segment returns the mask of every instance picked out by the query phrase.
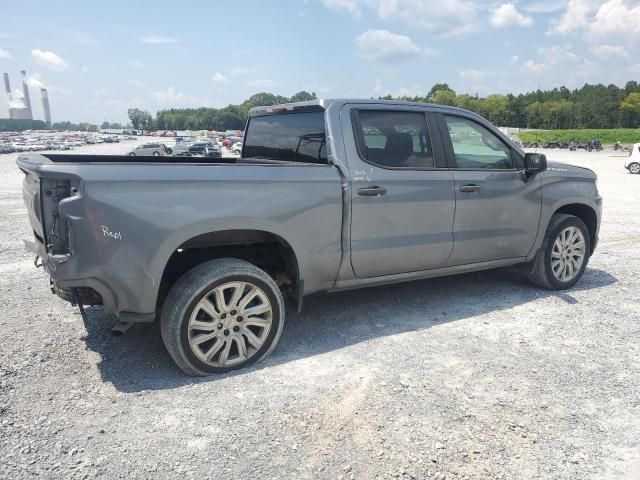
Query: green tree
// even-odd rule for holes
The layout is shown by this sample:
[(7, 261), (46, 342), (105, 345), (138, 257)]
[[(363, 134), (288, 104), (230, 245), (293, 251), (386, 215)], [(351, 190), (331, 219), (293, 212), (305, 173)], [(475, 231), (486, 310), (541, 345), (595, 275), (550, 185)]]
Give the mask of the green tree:
[(292, 96), (290, 99), (291, 102), (309, 101), (317, 98), (315, 92), (311, 92), (301, 91)]
[(137, 108), (129, 108), (127, 114), (128, 112), (128, 117), (134, 129), (151, 130), (153, 127), (153, 118), (149, 112), (141, 110)]
[(456, 95), (454, 91), (450, 90), (442, 89), (444, 90), (439, 90), (435, 92), (431, 101), (436, 104), (452, 106), (456, 106)]
[(508, 114), (508, 107), (509, 101), (506, 96), (495, 94), (485, 97), (483, 104), (483, 112), (487, 119), (493, 123), (502, 126), (507, 126)]
[(447, 83), (436, 83), (430, 90), (427, 94), (426, 99), (427, 102), (434, 102), (434, 98), (437, 92), (440, 91), (444, 90), (453, 91), (449, 86)]
[(620, 105), (620, 109), (625, 120), (625, 125), (632, 127), (640, 126), (640, 92), (634, 92), (628, 94), (626, 98), (622, 101)]

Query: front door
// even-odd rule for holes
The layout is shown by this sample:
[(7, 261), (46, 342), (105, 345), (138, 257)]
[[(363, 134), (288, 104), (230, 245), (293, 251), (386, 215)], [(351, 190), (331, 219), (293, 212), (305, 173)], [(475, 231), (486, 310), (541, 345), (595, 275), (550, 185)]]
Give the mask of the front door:
[(440, 121), (449, 163), (452, 169), (455, 185), (456, 206), (453, 232), (454, 248), (446, 266), (521, 257), (525, 257), (532, 247), (537, 234), (541, 207), (540, 179), (536, 177), (528, 178), (511, 148), (487, 127), (472, 119), (462, 116), (444, 115)]
[(395, 111), (378, 107), (374, 109), (361, 108), (347, 116), (343, 124), (343, 133), (354, 141), (346, 142), (351, 182), (352, 209), (351, 214), (351, 263), (357, 277), (364, 278), (417, 271), (442, 267), (450, 254), (453, 246), (452, 229), (455, 201), (452, 172), (438, 167), (440, 162), (445, 163), (441, 148), (434, 154), (432, 137), (424, 111)]

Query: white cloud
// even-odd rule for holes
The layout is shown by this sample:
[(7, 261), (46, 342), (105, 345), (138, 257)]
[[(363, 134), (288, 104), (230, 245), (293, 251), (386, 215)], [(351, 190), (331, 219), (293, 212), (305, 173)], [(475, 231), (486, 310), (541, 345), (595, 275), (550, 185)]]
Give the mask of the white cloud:
[(602, 44), (603, 45), (596, 45), (591, 48), (592, 53), (597, 57), (602, 60), (607, 60), (618, 57), (619, 58), (628, 59), (629, 55), (625, 48), (622, 46)]
[[(589, 26), (589, 35), (595, 39), (601, 39), (605, 37), (638, 37), (640, 40), (640, 2), (634, 0), (629, 7), (624, 0), (609, 0), (602, 4), (599, 8), (593, 20)], [(636, 48), (639, 43), (635, 43)]]
[(397, 61), (421, 55), (421, 51), (408, 36), (395, 34), (385, 30), (376, 30), (370, 29), (355, 38), (355, 43), (357, 51), (360, 56), (369, 60), (376, 60), (388, 62)]
[(594, 10), (593, 0), (570, 0), (562, 16), (557, 20), (552, 21), (549, 29), (549, 33), (562, 34), (566, 34), (580, 29), (589, 24), (588, 16)]
[(224, 83), (229, 83), (230, 81), (226, 76), (219, 72), (217, 72), (212, 76), (212, 80), (215, 82)]
[(619, 38), (625, 41), (637, 41), (637, 37), (640, 37), (640, 3), (633, 0), (629, 6), (626, 0), (608, 0), (604, 2), (598, 2), (594, 0), (570, 0), (565, 10), (559, 19), (551, 23), (548, 33), (564, 35), (581, 31), (585, 34), (586, 39), (593, 42), (600, 42), (604, 39)]
[(85, 65), (86, 66), (82, 66), (81, 68), (81, 71), (85, 73), (89, 71), (89, 67)]
[(40, 75), (36, 73), (27, 77), (27, 84), (30, 88), (34, 88), (38, 89), (43, 88), (47, 88), (44, 82), (44, 81)]
[(477, 31), (479, 22), (477, 17), (478, 9), (473, 1), (461, 0), (370, 0), (377, 8), (378, 17), (383, 20), (400, 20), (409, 25), (423, 28), (435, 34), (447, 37), (465, 35)]
[(510, 60), (510, 62), (512, 65), (516, 64), (519, 60), (519, 56), (515, 55), (513, 55)]
[(143, 36), (139, 37), (140, 42), (148, 44), (166, 44), (177, 43), (181, 40), (176, 39), (176, 38), (159, 35), (149, 35), (147, 36)]
[(520, 68), (521, 72), (530, 74), (539, 75), (544, 71), (545, 67), (545, 63), (537, 63), (532, 60), (527, 60)]
[(472, 0), (322, 0), (325, 6), (334, 10), (345, 11), (355, 16), (359, 17), (364, 9), (372, 10), (379, 20), (391, 22), (399, 21), (411, 26), (421, 28), (440, 36), (447, 37), (465, 35), (479, 30), (480, 21), (478, 15), (480, 8)]
[(600, 65), (573, 52), (570, 45), (558, 45), (549, 47), (540, 47), (537, 52), (539, 57), (539, 61), (529, 60), (520, 67), (521, 72), (539, 76), (543, 73), (547, 83), (568, 85), (567, 84), (575, 85), (579, 81), (590, 81), (601, 73), (602, 69)]
[(248, 80), (244, 83), (248, 86), (254, 87), (261, 88), (271, 87), (275, 85), (274, 81), (270, 79), (261, 79), (259, 78), (257, 79)]
[(490, 21), (491, 25), (497, 28), (503, 28), (513, 26), (529, 27), (533, 25), (534, 22), (532, 17), (526, 16), (522, 14), (518, 11), (513, 3), (503, 3), (497, 8), (492, 10)]
[(63, 71), (68, 68), (68, 64), (59, 56), (53, 52), (49, 51), (43, 51), (39, 49), (33, 49), (31, 53), (35, 61), (40, 65), (50, 69), (54, 71)]
[(11, 54), (7, 51), (1, 48), (0, 49), (0, 58), (5, 59), (9, 59), (13, 58)]

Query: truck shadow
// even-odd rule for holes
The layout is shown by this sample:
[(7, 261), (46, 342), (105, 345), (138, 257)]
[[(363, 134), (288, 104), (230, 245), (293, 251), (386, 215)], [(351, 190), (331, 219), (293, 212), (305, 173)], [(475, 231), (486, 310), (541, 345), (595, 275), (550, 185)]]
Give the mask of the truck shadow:
[(571, 290), (560, 292), (546, 291), (531, 285), (515, 270), (495, 270), (308, 297), (301, 315), (290, 305), (287, 311), (287, 319), (279, 345), (267, 360), (252, 367), (227, 374), (203, 378), (193, 378), (183, 375), (176, 367), (163, 346), (160, 334), (159, 323), (134, 325), (124, 336), (116, 337), (111, 334), (111, 328), (116, 322), (115, 316), (104, 314), (100, 307), (89, 308), (85, 340), (88, 348), (98, 353), (101, 359), (97, 366), (104, 381), (111, 383), (121, 392), (135, 392), (176, 388), (195, 383), (210, 382), (263, 369), (268, 369), (281, 364), (339, 349), (374, 339), (406, 332), (426, 329), (441, 324), (475, 317), (493, 311), (504, 310), (536, 300), (553, 297), (572, 305), (580, 302), (571, 294), (575, 292), (608, 286), (617, 282), (616, 278), (601, 270), (588, 268), (581, 282)]

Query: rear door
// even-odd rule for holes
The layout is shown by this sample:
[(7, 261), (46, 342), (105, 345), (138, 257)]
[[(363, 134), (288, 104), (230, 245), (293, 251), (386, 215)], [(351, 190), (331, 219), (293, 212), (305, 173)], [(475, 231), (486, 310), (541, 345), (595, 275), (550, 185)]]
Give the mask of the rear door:
[(452, 173), (441, 167), (445, 166), (444, 154), (435, 122), (422, 108), (408, 109), (382, 105), (370, 106), (345, 106), (340, 114), (350, 176), (350, 186), (352, 204), (350, 241), (352, 267), (357, 277), (364, 278), (432, 269), (443, 266), (450, 254), (453, 246), (452, 231), (455, 198)]
[(443, 137), (448, 164), (452, 169), (455, 185), (456, 206), (453, 230), (454, 247), (447, 266), (521, 257), (526, 257), (533, 245), (538, 229), (541, 207), (540, 176), (529, 178), (524, 171), (522, 158), (493, 131), (491, 124), (484, 125), (475, 119), (461, 115), (437, 115)]

